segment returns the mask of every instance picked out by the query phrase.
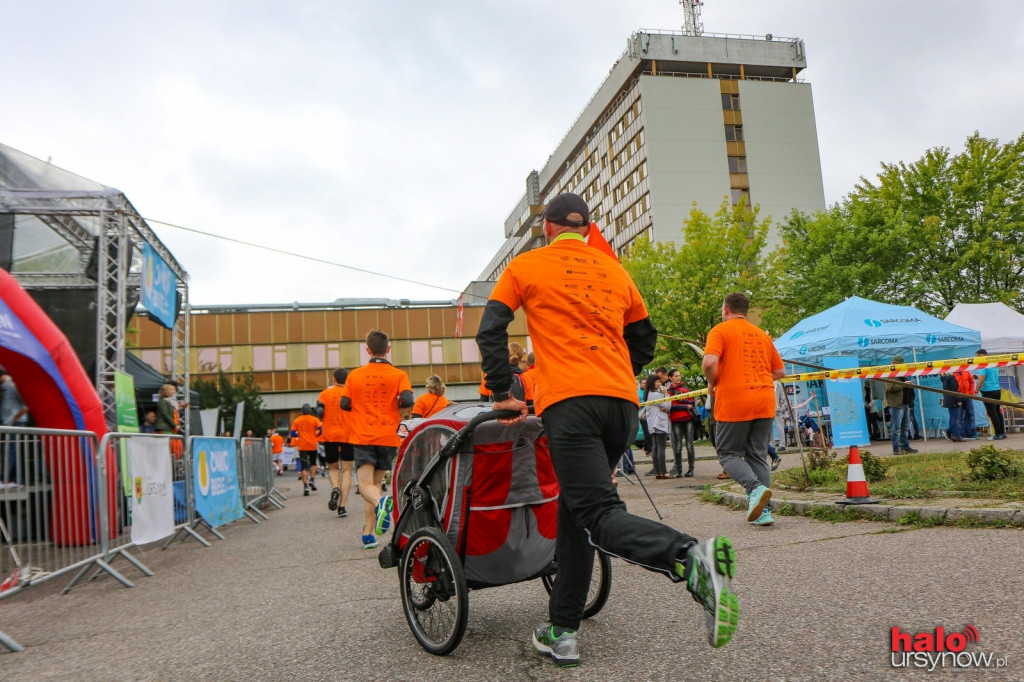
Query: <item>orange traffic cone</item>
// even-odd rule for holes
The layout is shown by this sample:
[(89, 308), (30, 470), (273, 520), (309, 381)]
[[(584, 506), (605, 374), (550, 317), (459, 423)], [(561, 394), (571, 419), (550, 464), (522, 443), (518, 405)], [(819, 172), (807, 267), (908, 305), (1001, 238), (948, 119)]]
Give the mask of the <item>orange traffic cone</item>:
[(849, 449), (846, 499), (836, 501), (837, 504), (876, 504), (880, 501), (870, 498), (868, 487), (857, 445), (852, 445)]

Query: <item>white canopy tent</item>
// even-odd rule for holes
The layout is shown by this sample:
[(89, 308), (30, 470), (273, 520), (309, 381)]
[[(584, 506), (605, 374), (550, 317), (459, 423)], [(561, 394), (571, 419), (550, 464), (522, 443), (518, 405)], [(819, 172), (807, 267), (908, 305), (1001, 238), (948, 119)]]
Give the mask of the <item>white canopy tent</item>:
[(1024, 315), (1004, 304), (999, 302), (972, 304), (958, 303), (944, 319), (948, 322), (977, 330), (981, 333), (981, 345), (990, 354), (1024, 352)]
[[(996, 354), (1024, 352), (1024, 315), (1003, 303), (976, 303), (974, 304), (958, 303), (944, 320), (948, 322), (978, 330), (981, 335), (981, 346), (990, 354)], [(1015, 379), (1016, 393), (1009, 391), (1010, 395), (1004, 390), (1003, 397), (1021, 400), (1021, 388), (1024, 375), (1021, 365), (1004, 368), (1001, 373), (1005, 376), (1011, 376)], [(1016, 408), (1005, 408), (1004, 413), (1008, 418), (1007, 425), (1019, 429), (1024, 413)]]

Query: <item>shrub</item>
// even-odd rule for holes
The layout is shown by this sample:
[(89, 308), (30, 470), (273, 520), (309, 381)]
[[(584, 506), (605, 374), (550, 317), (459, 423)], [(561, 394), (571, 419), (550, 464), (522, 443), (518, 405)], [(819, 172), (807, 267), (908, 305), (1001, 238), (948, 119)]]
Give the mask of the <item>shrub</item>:
[(868, 482), (878, 482), (884, 480), (890, 465), (884, 460), (874, 455), (867, 451), (861, 453), (861, 456), (865, 477)]
[[(871, 483), (878, 482), (885, 479), (890, 465), (887, 461), (874, 455), (868, 451), (862, 451), (860, 455), (866, 480)], [(848, 465), (848, 457), (844, 457), (836, 461), (836, 465), (845, 469)]]
[(1015, 477), (1021, 473), (1020, 467), (1008, 457), (991, 445), (984, 445), (968, 452), (966, 463), (971, 470), (967, 477), (971, 480), (977, 482), (995, 481)]
[(835, 462), (837, 458), (837, 452), (824, 449), (811, 449), (804, 453), (805, 460), (809, 471), (826, 470), (830, 468)]

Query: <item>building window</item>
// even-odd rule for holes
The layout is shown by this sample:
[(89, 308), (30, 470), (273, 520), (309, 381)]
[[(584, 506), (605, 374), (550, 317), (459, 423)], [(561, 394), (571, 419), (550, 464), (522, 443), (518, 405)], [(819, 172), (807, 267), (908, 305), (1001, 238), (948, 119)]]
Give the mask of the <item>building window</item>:
[(306, 369), (317, 369), (326, 367), (326, 348), (325, 344), (307, 344), (306, 349), (307, 355)]
[(429, 342), (425, 341), (411, 341), (410, 346), (411, 350), (412, 364), (417, 365), (425, 365), (430, 363), (430, 351)]
[(746, 173), (747, 171), (746, 157), (728, 157), (729, 169), (731, 173)]
[(479, 347), (474, 339), (461, 339), (461, 359), (463, 363), (476, 363), (480, 361)]
[(198, 367), (200, 372), (214, 372), (219, 369), (226, 372), (231, 372), (232, 349), (229, 347), (221, 348), (202, 348), (198, 349), (197, 354)]
[(727, 94), (723, 93), (722, 96), (723, 110), (734, 111), (739, 110), (739, 96), (736, 94)]
[[(252, 346), (253, 368), (254, 371), (264, 371), (283, 370), (287, 369), (287, 357), (286, 346)], [(203, 364), (202, 356), (200, 356), (200, 366)], [(318, 367), (324, 367), (321, 363)], [(230, 362), (230, 352), (228, 361)], [(307, 359), (310, 357), (307, 353)]]
[(744, 199), (744, 205), (749, 208), (751, 205), (749, 191), (745, 189), (733, 188), (731, 191), (731, 201), (732, 205), (739, 205), (741, 198)]
[(727, 141), (743, 141), (742, 126), (732, 125), (725, 125), (725, 136)]
[(171, 353), (170, 349), (151, 349), (141, 351), (140, 358), (143, 362), (162, 374), (170, 375), (172, 373), (171, 362)]
[(255, 346), (252, 348), (253, 356), (253, 371), (270, 371), (272, 368), (272, 347), (268, 346)]

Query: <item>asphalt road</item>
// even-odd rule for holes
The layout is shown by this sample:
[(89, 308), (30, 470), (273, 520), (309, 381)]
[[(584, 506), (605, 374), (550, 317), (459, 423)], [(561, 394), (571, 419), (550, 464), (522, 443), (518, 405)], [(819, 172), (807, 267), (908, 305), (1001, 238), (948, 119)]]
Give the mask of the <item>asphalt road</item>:
[[(120, 560), (117, 564), (137, 585), (130, 590), (105, 577), (60, 596), (61, 580), (41, 585), (0, 602), (0, 628), (27, 648), (23, 653), (0, 653), (0, 679), (7, 680), (478, 680), (567, 679), (862, 680), (907, 678), (921, 672), (891, 666), (890, 628), (916, 634), (943, 626), (948, 634), (973, 624), (980, 638), (966, 649), (1005, 658), (1006, 668), (989, 670), (983, 679), (1024, 679), (1024, 531), (1017, 529), (899, 529), (889, 524), (866, 522), (832, 524), (801, 517), (783, 517), (770, 529), (748, 526), (741, 513), (697, 501), (697, 492), (721, 470), (714, 461), (698, 461), (696, 479), (646, 482), (667, 523), (700, 537), (725, 533), (738, 547), (738, 571), (734, 586), (741, 599), (741, 626), (730, 645), (716, 652), (706, 644), (702, 612), (681, 585), (614, 559), (612, 595), (603, 611), (580, 628), (582, 666), (562, 671), (531, 649), (532, 625), (546, 619), (546, 594), (538, 581), (470, 593), (468, 631), (460, 647), (447, 657), (434, 657), (421, 649), (403, 619), (396, 571), (379, 569), (375, 552), (361, 549), (359, 513), (342, 520), (327, 510), (325, 488), (305, 499), (291, 476), (282, 479), (288, 508), (269, 512), (270, 520), (257, 525), (245, 520), (223, 529), (227, 538), (206, 549), (192, 540), (162, 552), (157, 544), (135, 552), (157, 575), (146, 578)], [(640, 488), (621, 483), (621, 493), (632, 512), (653, 517), (655, 513)]]

